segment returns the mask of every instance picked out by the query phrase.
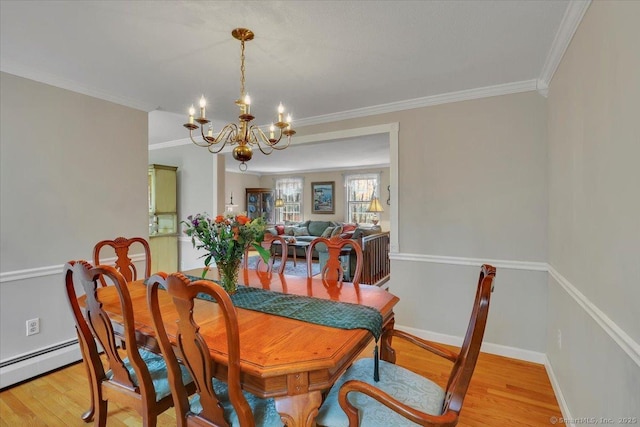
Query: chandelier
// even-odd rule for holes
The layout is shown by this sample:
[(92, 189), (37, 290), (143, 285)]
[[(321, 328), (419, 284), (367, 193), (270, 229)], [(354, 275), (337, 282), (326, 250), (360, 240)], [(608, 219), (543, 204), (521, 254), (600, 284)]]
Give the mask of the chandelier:
[[(283, 150), (289, 146), (291, 138), (296, 132), (292, 129), (290, 114), (284, 121), (284, 108), (281, 103), (278, 107), (278, 121), (269, 127), (268, 135), (256, 125), (249, 124), (255, 117), (250, 114), (250, 97), (245, 91), (245, 42), (254, 39), (254, 34), (251, 30), (244, 28), (236, 28), (231, 33), (233, 37), (241, 42), (241, 61), (240, 98), (234, 102), (240, 108), (239, 122), (226, 124), (215, 137), (211, 123), (205, 116), (206, 101), (203, 95), (199, 101), (200, 111), (200, 117), (195, 118), (195, 109), (192, 105), (189, 111), (189, 122), (183, 125), (189, 130), (190, 139), (195, 145), (206, 148), (212, 153), (219, 153), (228, 144), (234, 147), (232, 152), (233, 158), (240, 162), (239, 168), (242, 172), (247, 170), (246, 162), (252, 158), (253, 151), (252, 147), (257, 147), (263, 154), (268, 155), (275, 150)], [(202, 142), (194, 139), (193, 131), (199, 128), (202, 138)], [(278, 145), (284, 135), (286, 138), (286, 145)], [(209, 124), (206, 134), (204, 127)], [(278, 130), (276, 139), (276, 127)], [(199, 126), (193, 122), (198, 122)]]

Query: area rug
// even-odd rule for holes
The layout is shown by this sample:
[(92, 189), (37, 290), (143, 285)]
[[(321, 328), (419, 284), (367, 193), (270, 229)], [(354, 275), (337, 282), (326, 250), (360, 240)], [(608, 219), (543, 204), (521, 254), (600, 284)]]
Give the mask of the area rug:
[[(298, 260), (295, 267), (292, 260), (287, 260), (284, 272), (285, 275), (306, 276), (307, 274), (307, 269), (306, 260)], [(249, 269), (255, 269), (258, 261), (259, 256), (250, 256), (248, 260), (248, 265)], [(314, 276), (320, 273), (320, 265), (315, 261), (312, 265), (312, 275)], [(273, 270), (276, 271), (279, 269), (281, 261), (279, 258), (274, 260)]]

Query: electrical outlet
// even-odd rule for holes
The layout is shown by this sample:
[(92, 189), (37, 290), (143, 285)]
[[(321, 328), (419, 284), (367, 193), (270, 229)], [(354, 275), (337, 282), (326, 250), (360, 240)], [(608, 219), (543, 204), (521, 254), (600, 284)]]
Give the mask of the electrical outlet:
[(26, 335), (29, 336), (37, 334), (41, 331), (40, 330), (39, 318), (34, 318), (36, 319), (31, 319), (26, 321)]
[(557, 332), (557, 343), (558, 349), (562, 349), (562, 333), (560, 329), (558, 329)]

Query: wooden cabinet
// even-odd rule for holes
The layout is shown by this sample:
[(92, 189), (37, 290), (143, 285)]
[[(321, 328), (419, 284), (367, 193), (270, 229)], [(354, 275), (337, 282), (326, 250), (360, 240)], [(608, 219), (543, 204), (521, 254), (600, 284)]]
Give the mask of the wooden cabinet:
[(177, 235), (156, 235), (154, 236), (150, 236), (149, 242), (151, 253), (151, 270), (152, 274), (161, 271), (169, 273), (178, 271), (178, 239)]
[(177, 213), (177, 167), (153, 164), (149, 166), (149, 211), (153, 213)]
[(274, 190), (267, 188), (246, 188), (246, 208), (247, 214), (250, 219), (254, 219), (262, 216), (267, 224), (271, 224), (275, 223)]
[(151, 252), (151, 265), (152, 273), (160, 271), (170, 273), (178, 270), (178, 235), (177, 212), (177, 167), (153, 164), (149, 165), (148, 174), (149, 229), (149, 241)]

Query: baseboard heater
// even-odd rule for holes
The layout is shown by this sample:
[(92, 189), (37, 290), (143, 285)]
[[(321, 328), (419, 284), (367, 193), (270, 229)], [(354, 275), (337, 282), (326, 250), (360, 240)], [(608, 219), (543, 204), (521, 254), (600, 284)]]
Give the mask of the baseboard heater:
[(13, 358), (0, 363), (0, 368), (4, 368), (14, 364), (28, 360), (34, 358), (78, 344), (78, 338), (65, 342), (30, 353), (19, 356)]
[(32, 379), (64, 367), (82, 360), (79, 344), (77, 338), (75, 338), (45, 348), (11, 358), (0, 362), (0, 391), (13, 385)]

